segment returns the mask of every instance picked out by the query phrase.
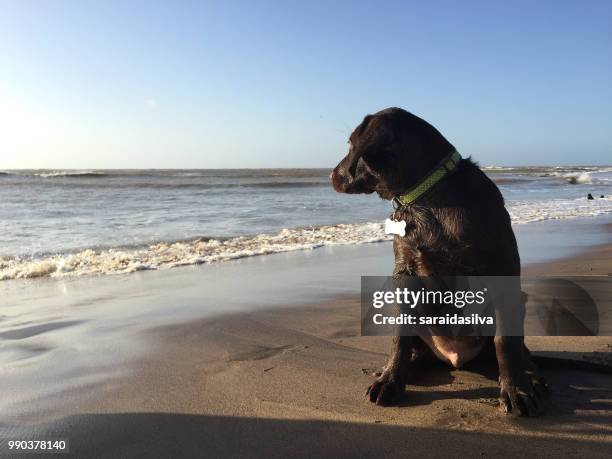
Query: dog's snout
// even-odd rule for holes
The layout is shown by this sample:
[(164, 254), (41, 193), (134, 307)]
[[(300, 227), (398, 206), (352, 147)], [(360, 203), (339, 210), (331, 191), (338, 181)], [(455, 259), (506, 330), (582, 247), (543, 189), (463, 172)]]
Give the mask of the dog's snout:
[(329, 175), (329, 177), (335, 190), (338, 191), (338, 188), (342, 182), (342, 177), (338, 171), (338, 168), (335, 168)]
[(344, 180), (342, 175), (338, 168), (335, 168), (330, 174), (330, 179), (335, 190), (337, 191), (341, 191), (341, 188)]

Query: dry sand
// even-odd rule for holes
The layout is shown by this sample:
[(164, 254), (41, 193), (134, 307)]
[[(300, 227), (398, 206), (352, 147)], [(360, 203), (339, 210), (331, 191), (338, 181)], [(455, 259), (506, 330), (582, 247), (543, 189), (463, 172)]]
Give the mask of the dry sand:
[[(151, 345), (149, 356), (138, 360), (131, 375), (108, 384), (103, 392), (91, 394), (90, 401), (65, 398), (64, 417), (29, 428), (28, 435), (69, 438), (71, 451), (82, 457), (323, 457), (501, 456), (536, 455), (544, 457), (610, 457), (612, 453), (612, 376), (578, 371), (543, 371), (554, 391), (545, 416), (521, 420), (498, 412), (495, 366), (477, 362), (460, 371), (452, 371), (442, 365), (423, 373), (408, 389), (399, 406), (385, 409), (374, 405), (364, 398), (365, 390), (386, 359), (390, 337), (360, 337), (358, 297), (345, 297), (319, 305), (243, 313), (148, 330), (145, 334)], [(611, 270), (612, 245), (575, 258), (528, 268), (528, 274), (554, 273), (608, 276)], [(577, 359), (598, 352), (609, 361), (612, 344), (611, 337), (528, 338), (532, 350), (561, 352)], [(25, 430), (14, 428), (13, 436)]]

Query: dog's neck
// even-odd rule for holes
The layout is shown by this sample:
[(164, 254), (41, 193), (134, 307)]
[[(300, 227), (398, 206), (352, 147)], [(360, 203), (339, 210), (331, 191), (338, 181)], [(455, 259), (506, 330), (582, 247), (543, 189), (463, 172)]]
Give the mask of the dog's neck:
[(462, 158), (460, 154), (455, 150), (454, 150), (444, 158), (440, 163), (418, 182), (408, 191), (394, 198), (394, 204), (401, 207), (410, 205), (416, 201), (446, 177), (454, 172)]

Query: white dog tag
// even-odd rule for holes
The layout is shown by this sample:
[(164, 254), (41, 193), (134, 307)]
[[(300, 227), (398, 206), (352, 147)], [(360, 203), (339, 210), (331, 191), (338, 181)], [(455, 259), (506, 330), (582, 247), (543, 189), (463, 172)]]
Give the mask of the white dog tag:
[(406, 234), (405, 230), (406, 226), (406, 222), (402, 220), (403, 221), (395, 221), (388, 218), (385, 221), (385, 234), (393, 234), (398, 235), (402, 237)]

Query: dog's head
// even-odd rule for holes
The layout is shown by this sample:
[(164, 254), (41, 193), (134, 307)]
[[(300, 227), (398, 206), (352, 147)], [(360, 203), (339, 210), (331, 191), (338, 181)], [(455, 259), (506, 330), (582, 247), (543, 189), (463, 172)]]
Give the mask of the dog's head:
[(430, 124), (418, 117), (400, 108), (389, 108), (370, 115), (366, 116), (349, 137), (349, 151), (332, 172), (330, 178), (336, 191), (344, 193), (371, 193), (375, 191), (384, 199), (391, 199), (406, 192), (435, 167), (442, 159), (453, 151), (454, 147)]

